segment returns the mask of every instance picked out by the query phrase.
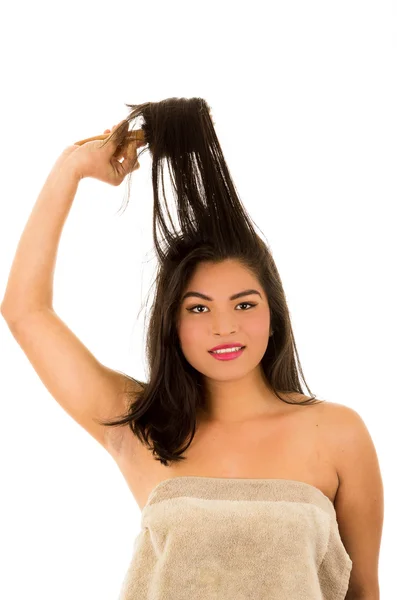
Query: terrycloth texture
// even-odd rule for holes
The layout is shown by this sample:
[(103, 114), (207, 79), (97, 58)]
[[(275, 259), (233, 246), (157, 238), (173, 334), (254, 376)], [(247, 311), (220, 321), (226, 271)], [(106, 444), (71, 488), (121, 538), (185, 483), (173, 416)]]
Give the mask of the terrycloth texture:
[(141, 531), (134, 543), (134, 554), (123, 583), (119, 600), (343, 600), (347, 592), (352, 564), (340, 537), (334, 506), (321, 490), (304, 482), (279, 479), (253, 479), (182, 476), (161, 481), (152, 491), (142, 512)]

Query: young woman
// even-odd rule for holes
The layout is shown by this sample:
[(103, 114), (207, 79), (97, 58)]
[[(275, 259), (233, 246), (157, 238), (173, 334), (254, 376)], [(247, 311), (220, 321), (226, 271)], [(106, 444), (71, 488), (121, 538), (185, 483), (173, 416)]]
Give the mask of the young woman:
[[(113, 128), (104, 142), (96, 140), (70, 146), (59, 157), (46, 181), (21, 238), (2, 305), (2, 313), (13, 334), (50, 393), (69, 414), (109, 451), (125, 478), (142, 512), (142, 527), (121, 592), (120, 599), (251, 598), (334, 600), (379, 597), (377, 568), (383, 519), (383, 488), (376, 452), (367, 428), (356, 411), (303, 393), (299, 375), (305, 384), (283, 286), (271, 252), (257, 234), (233, 184), (214, 129), (208, 104), (200, 98), (171, 98), (161, 102), (132, 105), (129, 117)], [(139, 167), (137, 148), (151, 152), (154, 206), (153, 231), (158, 260), (155, 297), (151, 309), (147, 340), (148, 382), (142, 382), (100, 364), (55, 313), (52, 306), (52, 286), (58, 242), (80, 180), (88, 176), (118, 186)], [(179, 227), (166, 225), (165, 215), (172, 212), (157, 188), (166, 166), (170, 172)], [(143, 139), (131, 142), (128, 125), (142, 117)]]

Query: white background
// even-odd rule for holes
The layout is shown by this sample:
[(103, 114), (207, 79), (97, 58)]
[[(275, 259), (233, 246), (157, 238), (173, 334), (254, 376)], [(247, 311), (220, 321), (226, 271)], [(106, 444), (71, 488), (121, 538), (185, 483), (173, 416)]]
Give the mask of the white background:
[[(9, 2), (3, 11), (0, 43), (2, 80), (1, 111), (0, 294), (2, 298), (19, 238), (50, 168), (64, 148), (78, 140), (101, 133), (129, 115), (125, 105), (176, 97), (204, 97), (212, 108), (215, 128), (237, 189), (252, 218), (265, 234), (283, 280), (301, 362), (309, 387), (320, 398), (352, 407), (363, 417), (376, 446), (385, 488), (385, 516), (379, 569), (382, 600), (394, 598), (391, 565), (396, 530), (395, 503), (396, 328), (396, 105), (397, 17), (392, 1), (276, 2), (82, 2)], [(9, 600), (36, 598), (43, 600), (116, 600), (140, 526), (140, 511), (112, 457), (55, 403), (1, 318), (0, 322), (1, 472), (1, 561), (0, 596)], [(130, 203), (124, 215), (115, 215), (122, 204), (127, 184), (115, 187), (87, 178), (80, 185), (60, 242), (54, 285), (54, 309), (97, 358), (107, 366), (144, 379), (144, 310), (139, 314), (153, 276), (151, 158), (147, 151), (132, 178)]]

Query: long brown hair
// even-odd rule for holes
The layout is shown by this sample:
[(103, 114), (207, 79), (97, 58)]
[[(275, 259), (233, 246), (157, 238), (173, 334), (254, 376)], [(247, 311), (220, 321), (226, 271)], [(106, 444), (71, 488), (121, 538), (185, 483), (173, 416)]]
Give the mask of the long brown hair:
[[(214, 128), (210, 108), (205, 100), (198, 98), (170, 98), (160, 102), (126, 106), (132, 109), (123, 126), (115, 130), (105, 143), (114, 137), (117, 142), (124, 143), (130, 121), (143, 118), (142, 126), (147, 143), (138, 156), (148, 148), (152, 155), (152, 174), (154, 205), (153, 220), (153, 235), (158, 262), (154, 300), (151, 309), (146, 344), (146, 354), (149, 371), (147, 384), (131, 377), (140, 387), (140, 393), (131, 394), (128, 413), (112, 421), (97, 421), (105, 426), (112, 427), (128, 424), (132, 431), (153, 453), (154, 457), (167, 467), (169, 462), (184, 460), (183, 454), (192, 441), (196, 430), (197, 410), (205, 407), (205, 396), (202, 375), (187, 362), (181, 350), (177, 332), (178, 311), (183, 293), (200, 262), (217, 263), (230, 259), (237, 260), (257, 278), (267, 295), (273, 332), (261, 364), (270, 387), (281, 401), (291, 404), (312, 404), (320, 402), (311, 393), (304, 378), (294, 338), (286, 299), (281, 280), (270, 250), (256, 232), (233, 183)], [(165, 163), (171, 176), (173, 192), (175, 196), (179, 231), (175, 228), (164, 192), (163, 168)], [(301, 402), (292, 402), (280, 397), (279, 393), (303, 393), (299, 376), (300, 374), (311, 396)], [(159, 197), (159, 179), (163, 185), (164, 206)], [(166, 225), (165, 214), (169, 217), (171, 225)]]

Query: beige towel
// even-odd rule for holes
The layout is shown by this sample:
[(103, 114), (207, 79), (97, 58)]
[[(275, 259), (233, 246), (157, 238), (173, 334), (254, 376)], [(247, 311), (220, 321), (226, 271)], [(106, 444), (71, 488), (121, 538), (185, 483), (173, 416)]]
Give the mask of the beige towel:
[(132, 560), (123, 582), (119, 600), (343, 600), (347, 592), (352, 562), (341, 541), (333, 503), (318, 488), (300, 481), (277, 479), (253, 479), (182, 476), (161, 481), (152, 491), (141, 514), (141, 531), (135, 540)]

